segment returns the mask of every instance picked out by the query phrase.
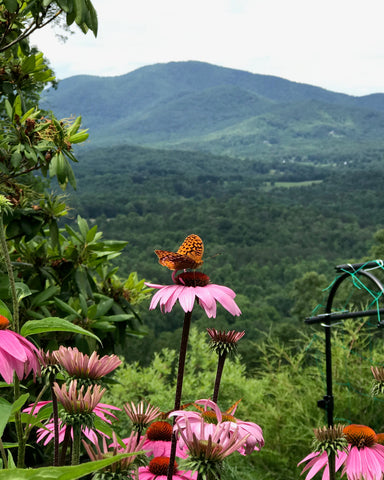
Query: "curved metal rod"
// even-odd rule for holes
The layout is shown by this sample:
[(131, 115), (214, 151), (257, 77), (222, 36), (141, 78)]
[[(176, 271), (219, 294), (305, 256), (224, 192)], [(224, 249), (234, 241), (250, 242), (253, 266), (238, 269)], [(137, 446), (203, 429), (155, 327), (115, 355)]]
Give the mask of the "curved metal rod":
[[(332, 308), (333, 301), (337, 291), (342, 282), (351, 275), (351, 272), (345, 272), (337, 278), (332, 287), (328, 296), (323, 323), (325, 330), (325, 342), (326, 364), (326, 377), (327, 393), (322, 400), (318, 402), (318, 406), (325, 409), (327, 413), (328, 426), (333, 426), (334, 399), (333, 395), (332, 374), (331, 334), (331, 325), (332, 317), (330, 316)], [(384, 294), (384, 287), (380, 281), (371, 273), (361, 269), (353, 273), (364, 276), (370, 279)], [(356, 316), (351, 313), (351, 318)], [(348, 318), (347, 314), (344, 318)], [(364, 312), (361, 312), (363, 317)]]

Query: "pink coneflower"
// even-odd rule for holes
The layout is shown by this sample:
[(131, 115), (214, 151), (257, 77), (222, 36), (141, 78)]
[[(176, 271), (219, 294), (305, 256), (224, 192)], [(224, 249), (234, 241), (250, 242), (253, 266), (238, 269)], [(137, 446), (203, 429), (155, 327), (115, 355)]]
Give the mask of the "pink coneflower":
[(122, 362), (117, 355), (106, 355), (100, 358), (96, 352), (93, 352), (91, 356), (82, 353), (76, 348), (60, 346), (59, 350), (55, 351), (55, 356), (60, 364), (68, 373), (72, 377), (97, 380), (108, 374), (118, 367)]
[(158, 290), (152, 298), (149, 309), (155, 309), (158, 303), (161, 310), (165, 313), (169, 313), (172, 309), (176, 302), (178, 300), (184, 312), (192, 312), (195, 301), (202, 307), (209, 318), (216, 318), (216, 302), (218, 302), (235, 317), (242, 313), (234, 300), (236, 295), (230, 288), (221, 285), (211, 284), (208, 276), (200, 272), (192, 271), (194, 272), (185, 272), (173, 277), (175, 283), (172, 285), (159, 285), (146, 283), (147, 286)]
[(124, 409), (127, 415), (130, 419), (132, 423), (135, 430), (140, 432), (149, 426), (149, 424), (159, 416), (160, 410), (158, 407), (153, 407), (149, 403), (144, 411), (144, 402), (142, 401), (136, 406), (132, 401), (131, 404), (127, 403), (124, 405)]
[[(173, 428), (171, 424), (165, 421), (154, 421), (148, 428), (146, 432), (146, 439), (143, 445), (143, 449), (146, 450), (147, 456), (162, 457), (169, 457), (171, 450)], [(176, 445), (176, 456), (182, 458), (187, 458), (184, 451)]]
[(219, 355), (235, 353), (237, 348), (237, 344), (240, 339), (245, 335), (245, 331), (238, 332), (233, 330), (227, 332), (219, 330), (212, 328), (207, 328), (207, 331), (210, 337), (209, 347), (213, 350)]
[(260, 426), (252, 422), (246, 422), (234, 417), (237, 403), (226, 412), (222, 412), (216, 403), (208, 399), (196, 400), (195, 404), (204, 405), (204, 410), (198, 412), (194, 411), (179, 410), (171, 413), (170, 416), (176, 416), (179, 430), (187, 425), (187, 421), (191, 426), (192, 430), (200, 428), (201, 420), (209, 424), (215, 425), (220, 423), (229, 425), (228, 430), (229, 434), (236, 431), (238, 435), (246, 438), (243, 445), (240, 446), (238, 450), (241, 454), (246, 455), (259, 450), (264, 446), (264, 440), (262, 430)]
[(201, 417), (198, 423), (191, 424), (188, 418), (184, 418), (183, 422), (179, 423), (178, 417), (175, 424), (175, 430), (179, 435), (188, 452), (188, 459), (186, 462), (186, 467), (199, 473), (199, 478), (220, 478), (220, 474), (224, 459), (233, 453), (240, 450), (247, 440), (249, 434), (241, 435), (238, 429), (232, 430), (230, 422), (220, 422), (215, 425), (206, 423)]
[[(311, 453), (298, 463), (298, 466), (305, 462), (308, 462), (300, 474), (307, 472), (306, 480), (310, 480), (319, 472), (324, 469), (322, 477), (322, 480), (330, 480), (329, 465), (329, 460), (328, 455), (326, 451), (321, 452), (317, 451)], [(338, 471), (344, 463), (347, 455), (345, 451), (337, 451), (335, 458), (335, 463), (336, 467), (335, 471)]]
[[(138, 471), (139, 480), (167, 480), (167, 473), (170, 461), (169, 457), (163, 456), (158, 457), (154, 457), (150, 462), (148, 466), (139, 468)], [(197, 478), (197, 473), (193, 474), (192, 472), (188, 471), (179, 471), (177, 468), (177, 464), (175, 461), (172, 475), (172, 479), (177, 480), (189, 480)]]
[[(108, 404), (98, 403), (93, 409), (94, 414), (106, 423), (111, 424), (111, 420), (117, 420), (117, 418), (110, 410), (120, 411), (122, 409)], [(37, 431), (37, 443), (44, 442), (43, 444), (46, 445), (54, 439), (54, 423), (52, 418), (44, 426), (44, 428), (39, 428)], [(98, 435), (105, 436), (108, 438), (108, 435), (94, 428), (89, 428), (84, 426), (82, 429), (83, 435), (91, 441), (91, 442), (96, 444), (98, 441)], [(36, 404), (32, 404), (23, 410), (24, 413), (31, 413), (36, 416), (42, 408), (52, 403), (51, 401), (41, 401)], [(67, 428), (70, 428), (72, 433), (72, 426), (67, 426), (59, 419), (59, 443), (63, 442)]]
[(384, 446), (380, 444), (376, 443), (376, 433), (368, 426), (352, 424), (345, 427), (343, 432), (349, 444), (348, 453), (342, 475), (346, 474), (349, 480), (364, 478), (364, 480), (382, 480), (384, 471)]
[(40, 374), (40, 367), (38, 359), (38, 349), (23, 336), (13, 331), (6, 329), (9, 325), (9, 320), (0, 314), (0, 373), (6, 383), (11, 384), (13, 380), (14, 371), (20, 380), (28, 376), (32, 370), (35, 379), (36, 374)]
[(84, 394), (84, 384), (78, 391), (77, 386), (77, 380), (72, 380), (69, 385), (64, 384), (60, 387), (55, 381), (53, 389), (58, 401), (64, 408), (64, 410), (70, 414), (83, 414), (92, 413), (95, 408), (99, 403), (106, 390), (99, 385), (89, 386)]
[(112, 464), (103, 470), (114, 473), (126, 473), (127, 478), (131, 478), (130, 474), (132, 470), (132, 465), (137, 457), (137, 453), (142, 451), (145, 438), (138, 438), (138, 433), (132, 433), (130, 437), (126, 440), (126, 444), (124, 448), (119, 446), (115, 432), (113, 432), (113, 437), (112, 450), (109, 449), (105, 437), (102, 442), (103, 446), (103, 450), (102, 451), (98, 443), (95, 443), (95, 449), (83, 440), (83, 445), (92, 461), (99, 460), (124, 453), (131, 453), (132, 455)]

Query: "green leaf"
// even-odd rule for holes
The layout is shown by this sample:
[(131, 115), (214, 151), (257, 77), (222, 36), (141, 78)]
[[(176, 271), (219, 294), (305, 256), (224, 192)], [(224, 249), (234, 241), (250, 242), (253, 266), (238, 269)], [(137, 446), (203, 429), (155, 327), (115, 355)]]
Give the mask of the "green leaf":
[(80, 314), (74, 309), (71, 306), (64, 302), (60, 299), (56, 297), (55, 296), (54, 301), (54, 302), (65, 312), (71, 315), (74, 315), (76, 319), (80, 317)]
[(0, 480), (4, 479), (5, 480), (76, 480), (82, 477), (114, 463), (134, 454), (120, 454), (115, 456), (91, 462), (87, 462), (76, 466), (52, 467), (44, 467), (33, 469), (21, 469), (19, 468), (0, 471)]
[(3, 2), (6, 8), (10, 13), (14, 13), (16, 12), (18, 7), (18, 3), (17, 0), (3, 0)]
[(19, 301), (22, 299), (31, 295), (31, 292), (29, 288), (26, 284), (20, 282), (16, 282), (15, 284), (18, 301)]
[(0, 438), (2, 437), (4, 430), (12, 411), (12, 405), (4, 399), (0, 397)]
[(131, 314), (116, 314), (118, 315), (102, 316), (98, 319), (102, 321), (117, 322), (121, 322), (129, 320), (133, 318), (134, 316)]
[(22, 115), (21, 99), (20, 95), (17, 95), (14, 102), (13, 107), (13, 111), (14, 115), (18, 115), (20, 118)]
[(5, 106), (7, 114), (11, 121), (13, 118), (13, 109), (8, 99), (5, 99)]
[(51, 285), (53, 286), (49, 287), (38, 294), (33, 298), (31, 302), (31, 306), (39, 306), (43, 304), (48, 300), (59, 293), (60, 291), (60, 287), (55, 285)]
[(21, 330), (21, 335), (25, 336), (43, 333), (59, 331), (63, 331), (75, 333), (84, 335), (89, 336), (95, 339), (100, 343), (101, 343), (100, 339), (94, 334), (64, 319), (57, 317), (50, 317), (40, 320), (36, 320), (28, 321), (24, 324)]
[(13, 403), (11, 407), (12, 407), (11, 413), (13, 414), (17, 412), (22, 408), (29, 397), (29, 393), (25, 393), (27, 394), (22, 395)]
[(0, 315), (4, 316), (5, 317), (11, 322), (12, 322), (12, 315), (6, 304), (1, 300), (0, 301)]

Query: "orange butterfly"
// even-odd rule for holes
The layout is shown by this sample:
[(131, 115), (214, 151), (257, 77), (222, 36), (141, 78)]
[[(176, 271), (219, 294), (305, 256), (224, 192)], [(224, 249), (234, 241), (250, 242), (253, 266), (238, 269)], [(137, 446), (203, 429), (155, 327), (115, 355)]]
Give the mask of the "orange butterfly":
[(203, 242), (199, 236), (195, 234), (192, 234), (187, 237), (177, 251), (178, 252), (174, 252), (163, 250), (154, 250), (159, 259), (159, 263), (171, 270), (194, 269), (199, 267), (203, 264), (202, 255), (203, 257), (204, 247)]

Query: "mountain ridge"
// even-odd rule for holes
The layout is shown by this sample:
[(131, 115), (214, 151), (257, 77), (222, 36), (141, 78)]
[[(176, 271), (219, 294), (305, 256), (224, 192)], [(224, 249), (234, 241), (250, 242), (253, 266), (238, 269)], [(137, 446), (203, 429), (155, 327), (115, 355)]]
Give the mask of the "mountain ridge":
[[(356, 146), (357, 138), (381, 143), (384, 136), (384, 94), (380, 93), (357, 97), (268, 75), (262, 75), (196, 61), (149, 65), (117, 77), (74, 76), (61, 81), (57, 90), (49, 90), (44, 94), (43, 107), (53, 109), (62, 117), (82, 114), (84, 126), (90, 129), (93, 146), (103, 146), (107, 144), (133, 144), (166, 148), (181, 148), (212, 151), (222, 154), (253, 156), (265, 151), (259, 145), (274, 145), (276, 135), (284, 139), (283, 146), (294, 151), (297, 146), (297, 138), (306, 138), (309, 125), (314, 125), (318, 134), (307, 137), (325, 142), (328, 149), (334, 146), (328, 141), (343, 138)], [(221, 138), (224, 134), (227, 143), (242, 144), (241, 148), (226, 148), (221, 140), (215, 143), (214, 137)], [(342, 130), (342, 135), (330, 139), (327, 132)], [(254, 142), (249, 136), (250, 123), (255, 125)], [(311, 145), (301, 142), (300, 149), (311, 150)], [(296, 122), (294, 132), (290, 126), (291, 118)], [(248, 123), (247, 129), (241, 129)]]

